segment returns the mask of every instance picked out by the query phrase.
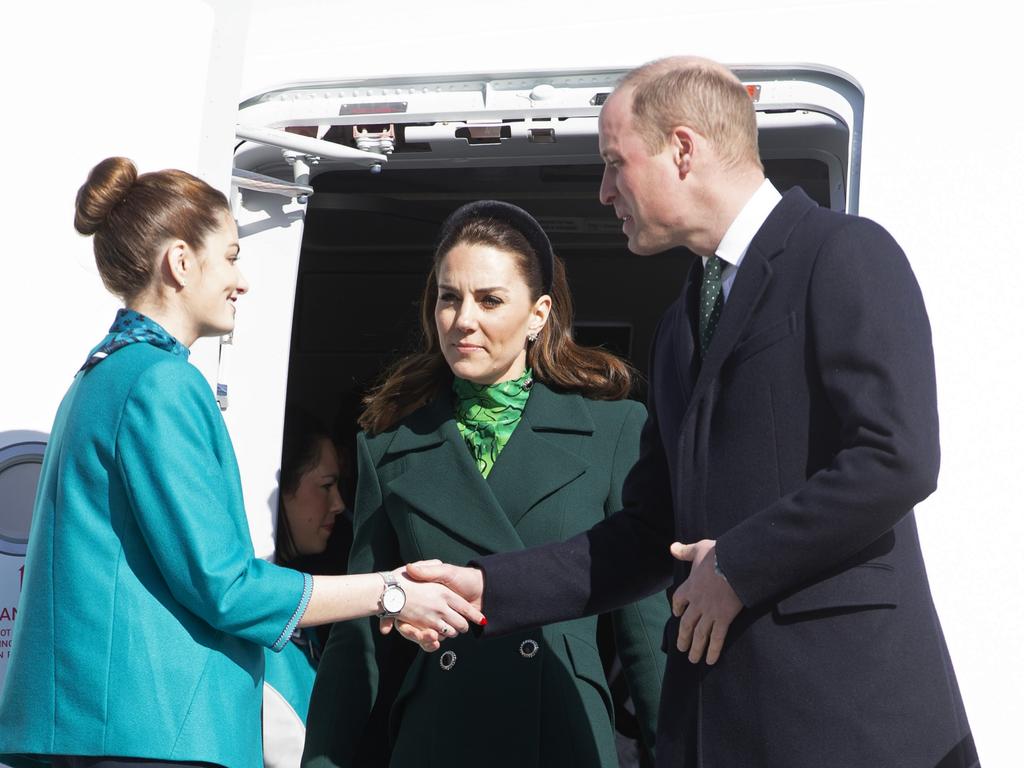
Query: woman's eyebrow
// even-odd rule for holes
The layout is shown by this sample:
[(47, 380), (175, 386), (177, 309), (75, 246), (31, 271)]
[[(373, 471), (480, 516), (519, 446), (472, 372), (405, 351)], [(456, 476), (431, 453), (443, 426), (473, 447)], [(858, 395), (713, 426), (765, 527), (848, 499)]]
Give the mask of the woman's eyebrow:
[[(491, 287), (482, 287), (473, 289), (473, 293), (484, 293), (502, 291), (509, 291), (505, 286), (493, 286)], [(439, 283), (437, 288), (445, 290), (458, 290), (454, 287), (444, 283)]]

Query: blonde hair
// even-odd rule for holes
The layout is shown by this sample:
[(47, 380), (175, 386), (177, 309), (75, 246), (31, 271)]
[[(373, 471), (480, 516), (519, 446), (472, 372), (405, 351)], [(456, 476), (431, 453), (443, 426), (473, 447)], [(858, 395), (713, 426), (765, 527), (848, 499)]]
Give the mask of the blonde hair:
[(617, 90), (630, 88), (632, 95), (632, 112), (635, 126), (652, 154), (661, 151), (674, 127), (684, 125), (693, 128), (713, 145), (720, 159), (728, 166), (749, 165), (763, 170), (758, 149), (756, 116), (750, 96), (738, 78), (726, 67), (708, 59), (680, 56), (653, 61), (629, 72), (620, 83)]

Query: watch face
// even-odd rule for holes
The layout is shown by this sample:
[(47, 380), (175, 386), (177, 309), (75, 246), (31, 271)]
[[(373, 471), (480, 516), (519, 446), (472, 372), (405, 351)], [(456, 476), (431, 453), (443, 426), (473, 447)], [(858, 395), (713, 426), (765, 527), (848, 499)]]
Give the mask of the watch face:
[(397, 614), (403, 609), (406, 601), (406, 597), (404, 592), (400, 587), (394, 586), (389, 586), (384, 592), (382, 598), (382, 606), (388, 613)]

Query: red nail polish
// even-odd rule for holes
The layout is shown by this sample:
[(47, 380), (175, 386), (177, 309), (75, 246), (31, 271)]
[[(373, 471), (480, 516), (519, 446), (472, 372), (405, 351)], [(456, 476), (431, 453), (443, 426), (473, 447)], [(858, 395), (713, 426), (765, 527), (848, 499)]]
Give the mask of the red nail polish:
[(481, 618), (480, 625), (482, 626), (486, 626), (488, 622), (487, 621), (486, 617), (485, 616)]

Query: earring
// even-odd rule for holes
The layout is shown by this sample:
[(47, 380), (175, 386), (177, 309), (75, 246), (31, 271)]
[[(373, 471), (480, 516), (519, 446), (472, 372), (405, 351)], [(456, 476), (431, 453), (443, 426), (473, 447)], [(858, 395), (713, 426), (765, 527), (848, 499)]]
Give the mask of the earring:
[(532, 332), (527, 336), (527, 340), (532, 343), (532, 342), (536, 342), (538, 337), (538, 333), (536, 332)]

